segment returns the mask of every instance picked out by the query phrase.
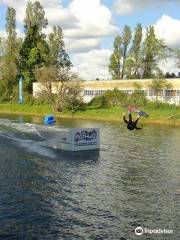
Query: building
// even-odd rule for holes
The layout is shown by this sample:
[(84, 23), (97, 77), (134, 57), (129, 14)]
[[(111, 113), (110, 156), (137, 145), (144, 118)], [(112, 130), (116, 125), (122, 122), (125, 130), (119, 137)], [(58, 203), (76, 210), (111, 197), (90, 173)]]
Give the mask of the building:
[[(131, 94), (132, 92), (136, 90), (134, 86), (134, 83), (140, 83), (142, 87), (141, 91), (143, 91), (147, 98), (147, 99), (152, 100), (158, 99), (160, 101), (172, 104), (180, 105), (180, 78), (175, 78), (171, 79), (167, 79), (167, 82), (172, 84), (173, 88), (171, 89), (161, 90), (163, 91), (158, 92), (158, 97), (156, 91), (151, 90), (149, 86), (151, 84), (152, 80), (153, 79), (143, 79), (137, 80), (139, 79), (127, 80), (129, 79), (123, 80), (118, 80), (92, 81), (80, 81), (81, 88), (83, 89), (82, 95), (83, 95), (84, 102), (88, 102), (92, 100), (95, 96), (100, 96), (104, 94), (107, 90), (112, 90), (116, 88), (117, 89), (126, 92), (127, 94)], [(33, 83), (33, 96), (35, 96), (36, 97), (41, 90), (41, 87), (40, 83)], [(55, 89), (54, 84), (56, 83), (52, 83), (52, 89), (55, 93)]]

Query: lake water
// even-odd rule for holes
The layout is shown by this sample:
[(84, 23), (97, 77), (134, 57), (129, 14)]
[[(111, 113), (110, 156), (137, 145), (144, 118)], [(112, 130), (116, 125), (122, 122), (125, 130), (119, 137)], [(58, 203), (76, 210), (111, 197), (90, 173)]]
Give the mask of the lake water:
[[(135, 239), (160, 239), (176, 240), (180, 239), (179, 217), (180, 201), (180, 129), (166, 126), (145, 126), (143, 130), (129, 132), (123, 124), (113, 124), (106, 122), (99, 122), (76, 120), (63, 120), (55, 124), (67, 127), (101, 127), (101, 147), (99, 151), (72, 153), (64, 152), (46, 148), (38, 145), (44, 136), (38, 131), (38, 126), (23, 123), (27, 122), (40, 124), (43, 120), (37, 116), (33, 118), (1, 115), (0, 120), (0, 239), (24, 239), (40, 239), (44, 240), (49, 239), (55, 240), (63, 239), (67, 240), (82, 239), (106, 240)], [(173, 230), (173, 234), (151, 234), (145, 233), (140, 236), (135, 236), (135, 227), (140, 227), (152, 230), (157, 229)]]

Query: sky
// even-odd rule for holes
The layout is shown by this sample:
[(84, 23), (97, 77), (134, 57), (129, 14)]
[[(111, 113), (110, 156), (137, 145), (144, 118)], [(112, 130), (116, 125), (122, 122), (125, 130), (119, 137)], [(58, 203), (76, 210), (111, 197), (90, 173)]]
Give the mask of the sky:
[[(180, 49), (180, 0), (40, 0), (41, 3), (45, 10), (49, 23), (48, 28), (44, 30), (46, 34), (50, 33), (53, 25), (57, 25), (61, 26), (63, 30), (66, 49), (69, 54), (74, 67), (73, 66), (74, 71), (77, 71), (81, 78), (91, 80), (96, 78), (105, 79), (109, 79), (108, 68), (109, 58), (113, 49), (113, 41), (116, 35), (121, 33), (124, 25), (129, 25), (133, 33), (137, 23), (141, 23), (145, 33), (145, 28), (150, 25), (154, 26), (156, 35), (159, 39), (163, 39), (165, 43), (168, 47)], [(7, 6), (10, 6), (16, 9), (17, 25), (17, 32), (19, 36), (23, 36), (23, 21), (25, 13), (26, 0), (0, 0), (0, 36), (5, 36), (5, 18)], [(180, 70), (175, 67), (175, 59), (171, 58), (161, 62), (160, 64), (163, 71), (176, 72), (180, 71)]]

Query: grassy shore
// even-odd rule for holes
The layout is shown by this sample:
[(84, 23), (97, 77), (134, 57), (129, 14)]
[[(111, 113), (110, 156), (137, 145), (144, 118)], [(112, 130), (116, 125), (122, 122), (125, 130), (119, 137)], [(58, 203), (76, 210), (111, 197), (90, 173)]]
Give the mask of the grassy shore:
[[(180, 126), (180, 107), (175, 107), (167, 106), (165, 107), (158, 108), (152, 107), (148, 107), (143, 109), (144, 111), (149, 113), (149, 117), (147, 118), (143, 118), (144, 123), (148, 123), (167, 124), (171, 125)], [(110, 108), (89, 108), (73, 113), (73, 117), (76, 118), (85, 119), (113, 121), (118, 121), (118, 122), (122, 121), (122, 116), (123, 112), (126, 112), (126, 109), (119, 107), (112, 107)], [(46, 105), (37, 105), (21, 104), (23, 105), (17, 104), (0, 104), (0, 113), (9, 114), (15, 114), (30, 115), (43, 116), (47, 114), (53, 114), (52, 110), (50, 106)], [(72, 113), (71, 112), (67, 112), (62, 114), (60, 113), (54, 113), (57, 117), (67, 118), (71, 118), (72, 117)]]

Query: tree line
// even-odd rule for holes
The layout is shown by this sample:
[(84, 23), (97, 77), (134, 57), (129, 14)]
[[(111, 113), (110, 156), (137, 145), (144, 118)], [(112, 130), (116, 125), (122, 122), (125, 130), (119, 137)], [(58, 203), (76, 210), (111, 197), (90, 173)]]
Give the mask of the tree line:
[[(17, 100), (18, 92), (18, 78), (23, 77), (23, 92), (31, 96), (33, 82), (39, 81), (44, 84), (45, 98), (54, 105), (54, 109), (62, 109), (61, 103), (67, 98), (67, 91), (71, 99), (71, 106), (76, 102), (80, 90), (79, 86), (68, 83), (77, 77), (71, 71), (72, 63), (69, 56), (66, 52), (62, 29), (59, 25), (53, 26), (52, 33), (46, 34), (44, 32), (48, 25), (48, 20), (45, 16), (45, 12), (43, 7), (39, 1), (32, 2), (28, 1), (26, 8), (26, 12), (24, 22), (24, 38), (18, 37), (16, 30), (16, 12), (14, 8), (10, 7), (7, 8), (5, 29), (6, 31), (6, 38), (0, 38), (0, 101), (8, 101), (12, 99)], [(155, 34), (154, 27), (150, 26), (146, 28), (146, 35), (143, 41), (143, 32), (141, 24), (137, 24), (133, 35), (129, 26), (125, 26), (121, 35), (115, 37), (113, 45), (113, 52), (110, 57), (109, 68), (110, 73), (113, 79), (134, 78), (151, 78), (163, 75), (161, 70), (158, 66), (158, 62), (162, 59), (168, 56), (175, 56), (177, 60), (177, 66), (180, 67), (180, 50), (174, 50), (170, 49), (164, 44), (162, 40), (158, 39)], [(51, 93), (51, 81), (61, 82), (61, 85), (56, 85), (58, 97)], [(76, 99), (73, 99), (74, 95)]]
[[(163, 73), (159, 66), (159, 61), (163, 59), (167, 60), (167, 57), (174, 56), (177, 61), (177, 67), (180, 67), (180, 50), (176, 49), (171, 49), (167, 47), (164, 43), (162, 39), (158, 39), (155, 34), (154, 26), (148, 26), (146, 29), (145, 37), (143, 41), (143, 31), (142, 26), (140, 23), (136, 25), (136, 27), (133, 35), (129, 26), (125, 25), (121, 35), (117, 35), (114, 40), (113, 45), (113, 52), (110, 57), (109, 62), (109, 71), (113, 79), (124, 79), (122, 78), (132, 79), (161, 77), (165, 77)], [(165, 74), (171, 77), (169, 73)]]

